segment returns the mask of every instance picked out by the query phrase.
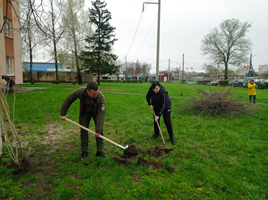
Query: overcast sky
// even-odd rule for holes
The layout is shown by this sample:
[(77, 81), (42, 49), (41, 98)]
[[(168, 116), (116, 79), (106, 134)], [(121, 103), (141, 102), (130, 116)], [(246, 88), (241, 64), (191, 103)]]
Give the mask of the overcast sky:
[[(218, 27), (223, 20), (235, 18), (243, 22), (249, 21), (253, 24), (246, 36), (251, 39), (253, 45), (252, 49), (253, 59), (253, 66), (257, 71), (259, 65), (268, 64), (268, 0), (186, 0), (182, 1), (176, 0), (161, 0), (162, 7), (161, 11), (160, 36), (160, 62), (159, 64), (160, 70), (168, 69), (168, 61), (170, 58), (170, 67), (173, 69), (182, 65), (182, 58), (184, 53), (185, 67), (188, 67), (189, 71), (201, 71), (204, 63), (209, 63), (208, 58), (203, 56), (200, 49), (201, 45), (201, 41), (213, 28)], [(158, 2), (158, 0), (150, 0), (146, 1), (138, 0), (106, 0), (107, 4), (107, 9), (111, 12), (112, 18), (110, 24), (116, 28), (115, 32), (117, 40), (114, 45), (114, 53), (118, 55), (120, 60), (125, 63), (125, 56), (128, 62), (136, 62), (137, 60), (151, 64), (152, 68), (151, 72), (155, 74), (156, 60), (157, 34), (157, 20), (158, 8), (157, 4), (145, 4), (144, 12), (142, 12), (143, 2)], [(86, 6), (92, 6), (89, 2)]]

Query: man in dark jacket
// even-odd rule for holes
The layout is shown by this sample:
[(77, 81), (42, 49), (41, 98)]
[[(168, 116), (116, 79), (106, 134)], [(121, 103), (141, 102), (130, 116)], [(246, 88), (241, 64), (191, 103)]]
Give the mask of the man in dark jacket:
[(7, 84), (7, 85), (9, 88), (9, 93), (13, 93), (14, 91), (13, 86), (15, 85), (15, 81), (11, 78), (7, 76), (3, 76), (2, 74), (2, 79), (6, 80)]
[(160, 123), (160, 116), (163, 115), (164, 121), (168, 131), (171, 143), (174, 145), (176, 144), (176, 140), (175, 142), (174, 137), (173, 129), (171, 121), (171, 100), (164, 86), (161, 85), (158, 81), (154, 81), (147, 94), (146, 97), (147, 102), (151, 109), (151, 110), (155, 111), (154, 124), (154, 132), (153, 139), (157, 138), (159, 135), (159, 130), (156, 122), (158, 121), (159, 125)]
[[(103, 151), (103, 147), (104, 145), (102, 137), (101, 139), (99, 134), (103, 135), (103, 128), (106, 109), (105, 104), (105, 98), (103, 94), (99, 90), (98, 85), (94, 82), (90, 82), (86, 88), (82, 87), (71, 93), (65, 100), (62, 106), (61, 110), (61, 114), (60, 118), (65, 121), (66, 117), (67, 111), (72, 103), (79, 98), (80, 100), (80, 104), (79, 121), (80, 125), (88, 128), (90, 123), (91, 118), (93, 118), (95, 125), (95, 134), (96, 138), (97, 150), (96, 156), (99, 156), (107, 158), (107, 155)], [(80, 132), (81, 132), (80, 139), (81, 137), (81, 147), (82, 151), (81, 158), (82, 160), (88, 156), (88, 144), (89, 140), (87, 131), (81, 128)]]

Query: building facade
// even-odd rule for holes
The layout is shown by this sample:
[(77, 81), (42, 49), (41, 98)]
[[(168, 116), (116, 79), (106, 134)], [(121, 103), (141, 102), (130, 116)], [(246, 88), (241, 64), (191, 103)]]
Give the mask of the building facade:
[[(21, 37), (20, 24), (19, 20), (20, 12), (19, 4), (13, 1), (5, 0), (0, 0), (0, 58), (0, 75), (6, 75), (10, 77), (15, 81), (17, 85), (22, 85), (23, 81), (22, 66), (22, 48)], [(1, 83), (6, 83), (1, 78)]]

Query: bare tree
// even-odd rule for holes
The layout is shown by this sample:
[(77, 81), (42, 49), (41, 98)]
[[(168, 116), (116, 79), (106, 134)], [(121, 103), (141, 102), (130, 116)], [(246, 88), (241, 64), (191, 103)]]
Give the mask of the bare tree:
[(62, 27), (61, 26), (61, 22), (62, 6), (61, 1), (53, 0), (47, 0), (45, 5), (43, 5), (47, 8), (43, 10), (42, 18), (44, 19), (43, 24), (44, 29), (47, 34), (46, 33), (47, 40), (46, 44), (51, 50), (52, 56), (55, 63), (56, 75), (56, 84), (59, 84), (58, 69), (58, 56), (57, 45), (60, 40), (63, 36), (64, 31)]
[(224, 64), (225, 68), (225, 72), (224, 73), (225, 79), (228, 79), (228, 68), (229, 64), (236, 65), (239, 63), (246, 62), (247, 59), (246, 56), (248, 52), (251, 45), (251, 41), (245, 38), (246, 34), (251, 26), (252, 25), (248, 22), (241, 23), (238, 19), (228, 19), (230, 20), (225, 20), (220, 24), (220, 28), (214, 28), (209, 34), (205, 36), (202, 42), (201, 50), (203, 51), (204, 55), (210, 55), (215, 64)]
[(81, 52), (81, 50), (84, 50), (84, 41), (87, 35), (91, 33), (91, 25), (88, 21), (88, 15), (83, 8), (84, 8), (85, 4), (85, 0), (65, 0), (62, 2), (63, 6), (62, 23), (65, 28), (64, 37), (63, 44), (62, 42), (65, 52), (63, 53), (69, 57), (70, 53), (74, 56), (75, 64), (75, 65), (77, 72), (79, 84), (82, 84), (82, 80), (80, 71), (80, 67), (79, 56)]
[(37, 47), (41, 45), (44, 40), (44, 35), (36, 24), (33, 18), (32, 11), (32, 9), (30, 9), (30, 5), (29, 1), (23, 0), (20, 5), (21, 15), (21, 21), (24, 25), (22, 28), (22, 43), (23, 55), (29, 57), (30, 64), (30, 68), (31, 84), (34, 84), (33, 73), (33, 65), (34, 51), (36, 52)]
[(151, 65), (144, 62), (141, 66), (141, 70), (144, 78), (146, 78), (149, 74), (150, 69), (151, 71)]

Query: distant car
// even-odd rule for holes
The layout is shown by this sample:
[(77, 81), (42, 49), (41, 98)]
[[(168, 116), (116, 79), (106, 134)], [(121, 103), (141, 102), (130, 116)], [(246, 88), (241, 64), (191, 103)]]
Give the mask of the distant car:
[(233, 79), (235, 80), (231, 80), (229, 83), (230, 86), (235, 87), (237, 86), (239, 79)]
[(255, 84), (257, 82), (261, 83), (265, 82), (265, 79), (254, 79)]
[(241, 87), (243, 87), (243, 84), (247, 81), (244, 79), (239, 79), (236, 86)]
[(212, 81), (211, 84), (213, 86), (218, 86), (219, 84), (219, 80), (214, 80), (216, 81)]
[(265, 79), (255, 79), (254, 81), (258, 87), (258, 89), (264, 89), (265, 88), (264, 81), (265, 83)]

